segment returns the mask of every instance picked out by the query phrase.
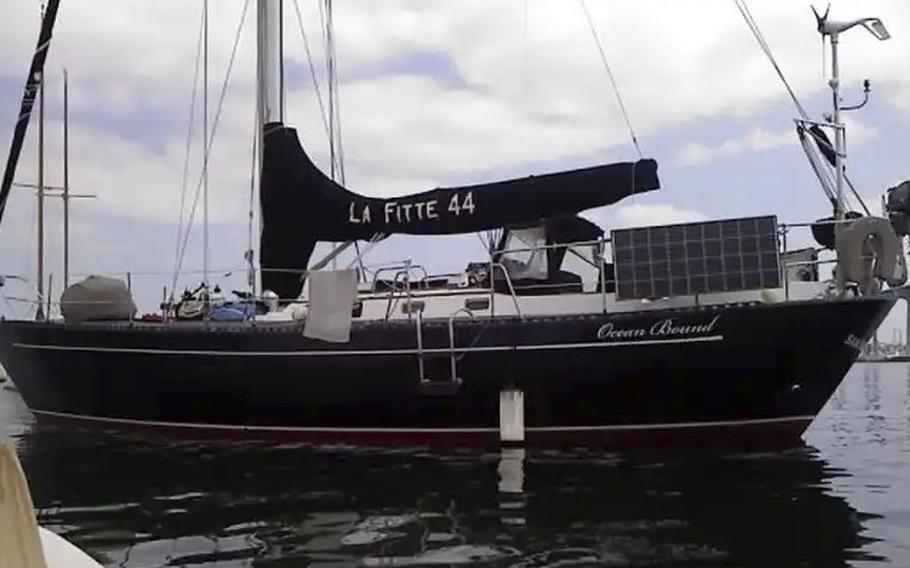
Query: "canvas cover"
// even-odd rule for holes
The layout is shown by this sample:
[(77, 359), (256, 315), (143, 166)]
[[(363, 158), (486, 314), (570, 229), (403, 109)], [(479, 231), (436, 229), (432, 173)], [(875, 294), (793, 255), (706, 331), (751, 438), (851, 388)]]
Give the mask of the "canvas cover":
[(265, 124), (260, 200), (262, 219), (260, 250), (263, 289), (274, 290), (282, 299), (298, 297), (302, 284), (301, 279), (316, 243), (361, 240), (397, 233), (418, 235), (467, 233), (523, 224), (530, 224), (614, 203), (630, 195), (658, 189), (657, 162), (649, 159), (616, 163), (468, 186), (438, 188), (387, 199), (367, 197), (353, 192), (325, 176), (313, 163), (302, 148), (295, 130), (280, 123)]
[(125, 283), (119, 280), (102, 276), (93, 275), (66, 288), (61, 297), (61, 311), (66, 322), (74, 322), (108, 320), (129, 320), (135, 316), (137, 309), (130, 292)]
[(315, 271), (309, 276), (309, 299), (304, 332), (305, 337), (336, 343), (346, 343), (350, 341), (350, 333), (352, 318), (352, 309), (357, 293), (357, 275), (355, 270)]

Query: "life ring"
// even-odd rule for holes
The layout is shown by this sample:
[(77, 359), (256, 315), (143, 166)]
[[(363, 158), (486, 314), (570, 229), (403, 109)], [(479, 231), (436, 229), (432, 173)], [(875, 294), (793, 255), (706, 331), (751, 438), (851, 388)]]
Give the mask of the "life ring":
[(907, 268), (903, 253), (901, 240), (895, 232), (888, 219), (870, 216), (854, 220), (848, 224), (838, 226), (836, 233), (836, 248), (838, 256), (836, 278), (841, 289), (849, 282), (855, 283), (863, 294), (873, 294), (878, 288), (878, 280), (883, 281), (893, 287), (903, 285), (907, 279)]

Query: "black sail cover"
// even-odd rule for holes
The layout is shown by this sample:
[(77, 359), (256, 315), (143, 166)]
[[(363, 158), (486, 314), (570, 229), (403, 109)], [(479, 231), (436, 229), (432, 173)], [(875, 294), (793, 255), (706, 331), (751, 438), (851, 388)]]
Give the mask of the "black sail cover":
[(385, 199), (365, 197), (349, 190), (324, 175), (304, 152), (295, 130), (280, 123), (271, 123), (264, 126), (263, 162), (260, 189), (261, 223), (260, 255), (262, 286), (284, 299), (298, 297), (302, 284), (301, 276), (317, 242), (364, 240), (395, 233), (419, 235), (466, 233), (534, 222), (614, 203), (627, 196), (660, 188), (656, 161), (649, 159), (605, 165), (477, 185), (442, 188)]

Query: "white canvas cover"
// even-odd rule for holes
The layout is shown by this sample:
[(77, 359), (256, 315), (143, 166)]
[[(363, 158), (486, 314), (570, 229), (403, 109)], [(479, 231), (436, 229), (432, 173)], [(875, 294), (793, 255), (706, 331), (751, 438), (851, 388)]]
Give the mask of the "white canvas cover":
[(508, 252), (503, 255), (501, 262), (513, 280), (524, 279), (546, 280), (548, 276), (547, 258), (545, 246), (546, 242), (546, 231), (542, 225), (525, 229), (515, 229), (509, 232), (509, 240), (506, 245), (506, 250), (522, 249), (515, 252)]
[(304, 336), (329, 342), (346, 343), (350, 341), (350, 334), (353, 305), (356, 297), (357, 275), (355, 270), (339, 270), (335, 271), (317, 271), (310, 273), (308, 278), (309, 296), (308, 309), (304, 331)]
[(96, 320), (128, 320), (135, 316), (137, 309), (130, 292), (125, 283), (119, 280), (102, 276), (93, 275), (66, 288), (61, 297), (61, 311), (66, 322), (76, 322)]

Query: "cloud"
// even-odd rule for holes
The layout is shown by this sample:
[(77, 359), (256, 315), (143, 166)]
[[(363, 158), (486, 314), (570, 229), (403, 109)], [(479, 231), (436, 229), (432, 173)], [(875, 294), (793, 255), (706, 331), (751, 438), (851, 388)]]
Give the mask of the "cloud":
[[(714, 145), (699, 143), (687, 143), (678, 152), (676, 156), (676, 163), (685, 166), (702, 166), (719, 159), (730, 157), (749, 152), (765, 151), (783, 146), (794, 146), (799, 143), (795, 130), (772, 132), (760, 127), (755, 127), (744, 133), (728, 139), (719, 144)], [(848, 147), (856, 147), (876, 137), (879, 133), (877, 128), (868, 126), (852, 118), (845, 118)]]
[[(395, 195), (441, 185), (469, 183), (633, 158), (626, 130), (579, 5), (558, 0), (466, 0), (416, 3), (410, 0), (348, 0), (336, 3), (335, 22), (347, 180), (354, 189), (369, 195)], [(170, 250), (179, 207), (187, 119), (192, 89), (200, 4), (183, 0), (97, 0), (63, 3), (48, 62), (48, 181), (59, 183), (60, 75), (65, 66), (70, 74), (72, 184), (77, 190), (97, 194), (100, 199), (78, 203), (78, 216), (112, 229), (101, 233), (108, 241), (116, 237), (112, 228), (130, 224), (157, 227)], [(590, 4), (592, 14), (645, 152), (672, 129), (695, 128), (706, 119), (748, 121), (787, 100), (777, 79), (729, 0), (675, 2), (621, 0)], [(254, 108), (254, 10), (249, 11), (211, 160), (211, 220), (245, 242)], [(845, 89), (856, 89), (860, 77), (871, 77), (876, 93), (910, 118), (910, 34), (896, 32), (910, 21), (910, 5), (902, 0), (836, 5), (837, 18), (877, 14), (893, 29), (895, 38), (882, 44), (858, 31), (844, 36), (841, 54)], [(785, 0), (767, 0), (751, 7), (792, 85), (805, 100), (826, 91), (818, 66), (818, 38), (804, 6)], [(38, 6), (37, 2), (0, 2), (0, 54), (0, 144), (8, 144), (21, 87), (38, 33)], [(309, 154), (327, 171), (326, 138), (295, 16), (284, 18), (288, 72), (303, 75), (287, 82), (288, 122), (297, 127)], [(243, 1), (210, 3), (210, 119), (214, 111)], [(782, 143), (779, 126), (759, 125), (727, 143), (695, 145), (680, 152), (682, 159), (702, 164), (717, 157)], [(645, 224), (705, 218), (692, 207), (634, 204), (617, 206), (608, 218), (618, 223)], [(304, 22), (317, 69), (323, 69), (316, 0), (301, 0)], [(18, 174), (19, 181), (35, 181), (33, 129)], [(198, 106), (195, 148), (191, 156), (191, 193), (200, 172)], [(4, 222), (32, 230), (32, 218), (9, 216)], [(15, 265), (13, 250), (3, 249), (4, 266)], [(851, 149), (864, 134), (850, 129)], [(143, 256), (143, 262), (166, 258), (163, 253)]]
[(676, 162), (681, 165), (690, 166), (701, 166), (718, 159), (752, 151), (759, 151), (796, 143), (796, 136), (794, 132), (790, 131), (776, 133), (767, 131), (759, 126), (741, 135), (728, 139), (718, 145), (711, 145), (699, 143), (688, 143), (681, 148), (676, 157)]
[[(495, 170), (524, 175), (533, 162), (602, 161), (605, 156), (630, 157), (628, 135), (579, 7), (553, 0), (530, 3), (472, 0), (418, 4), (404, 0), (353, 0), (337, 4), (335, 18), (346, 154), (350, 170), (362, 172), (364, 192), (384, 194), (412, 179), (455, 183), (480, 171)], [(593, 15), (643, 145), (665, 128), (712, 115), (747, 116), (784, 99), (782, 89), (736, 12), (726, 0), (700, 1), (696, 18), (689, 3), (623, 1), (592, 5)], [(48, 76), (56, 82), (61, 66), (70, 67), (73, 111), (102, 134), (127, 117), (151, 116), (147, 126), (127, 134), (137, 145), (173, 149), (169, 167), (179, 179), (182, 140), (192, 82), (200, 6), (178, 0), (100, 0), (87, 4), (63, 4), (50, 56)], [(754, 6), (756, 16), (792, 83), (805, 96), (824, 90), (815, 58), (817, 39), (801, 10), (784, 0)], [(253, 102), (253, 10), (248, 12), (223, 126), (216, 142), (232, 157), (241, 156), (249, 144)], [(898, 34), (889, 44), (845, 36), (844, 73), (857, 61), (897, 105), (906, 99), (896, 95), (910, 84), (910, 65), (904, 55), (910, 44)], [(20, 3), (3, 3), (0, 14), (9, 32), (0, 39), (0, 78), (20, 83), (37, 32), (37, 10), (24, 9)], [(213, 100), (220, 85), (243, 2), (211, 5), (210, 75)], [(307, 76), (288, 85), (289, 122), (299, 126), (308, 149), (324, 155), (325, 135)], [(295, 16), (286, 18), (286, 55), (300, 74), (309, 75)], [(317, 2), (303, 2), (303, 20), (318, 68), (322, 68)], [(236, 159), (225, 159), (220, 189), (228, 200), (242, 195), (243, 178)], [(908, 10), (901, 2), (878, 2), (873, 7), (887, 21), (908, 20)], [(125, 132), (108, 132), (108, 145), (119, 145)], [(174, 193), (172, 186), (150, 188), (159, 198)], [(109, 165), (112, 180), (128, 177)]]
[(708, 215), (696, 210), (678, 207), (670, 204), (654, 203), (631, 203), (597, 210), (582, 215), (589, 218), (607, 230), (624, 228), (673, 224), (701, 221), (709, 219)]

